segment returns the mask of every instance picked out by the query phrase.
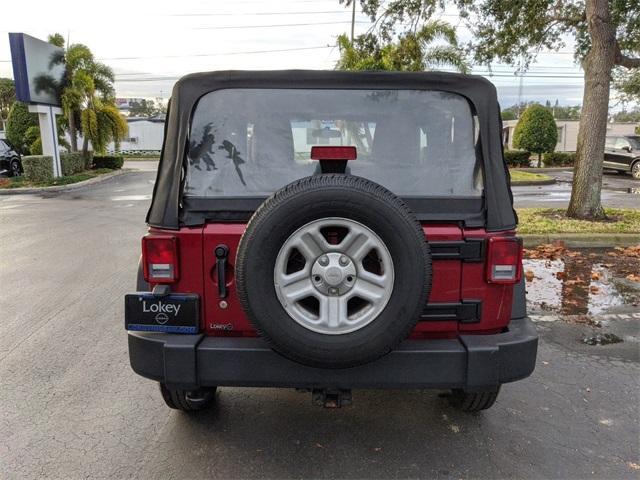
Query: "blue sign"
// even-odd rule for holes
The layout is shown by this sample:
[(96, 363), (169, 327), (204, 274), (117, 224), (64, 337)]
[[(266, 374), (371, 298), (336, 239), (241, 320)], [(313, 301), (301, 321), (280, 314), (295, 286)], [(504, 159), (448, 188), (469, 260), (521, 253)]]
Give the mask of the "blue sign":
[(64, 78), (65, 71), (64, 58), (64, 49), (22, 33), (9, 33), (9, 37), (16, 94), (17, 100), (31, 104), (42, 104), (56, 106), (60, 106), (60, 100), (59, 96)]

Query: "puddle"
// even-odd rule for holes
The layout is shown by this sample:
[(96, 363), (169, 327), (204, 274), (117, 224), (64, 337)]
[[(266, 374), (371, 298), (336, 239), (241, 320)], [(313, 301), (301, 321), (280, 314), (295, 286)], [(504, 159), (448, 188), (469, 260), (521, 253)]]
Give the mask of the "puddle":
[(602, 255), (592, 256), (579, 254), (575, 256), (564, 256), (554, 259), (527, 259), (523, 261), (526, 282), (528, 310), (534, 314), (555, 313), (561, 315), (595, 315), (604, 314), (615, 308), (634, 305), (638, 299), (638, 290), (630, 295), (624, 289), (606, 262), (602, 262)]
[(149, 200), (151, 199), (151, 195), (123, 195), (121, 196), (117, 196), (111, 197), (112, 202), (113, 201), (138, 201)]

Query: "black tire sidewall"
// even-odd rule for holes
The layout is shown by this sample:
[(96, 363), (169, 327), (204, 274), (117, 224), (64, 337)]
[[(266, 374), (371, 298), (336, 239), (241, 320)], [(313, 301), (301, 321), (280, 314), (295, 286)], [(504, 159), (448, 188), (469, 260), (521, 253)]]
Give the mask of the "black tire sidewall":
[[(339, 178), (328, 185), (316, 185), (291, 195), (284, 195), (279, 201), (265, 202), (267, 211), (256, 212), (257, 218), (251, 221), (241, 242), (237, 260), (239, 295), (252, 323), (277, 351), (294, 360), (314, 366), (339, 368), (365, 363), (386, 354), (403, 339), (416, 324), (430, 289), (430, 265), (428, 249), (421, 227), (401, 200), (372, 182), (351, 176), (351, 185)], [(330, 335), (313, 332), (299, 324), (287, 314), (277, 297), (273, 280), (276, 258), (283, 244), (296, 230), (312, 221), (332, 217), (345, 218), (359, 222), (374, 231), (385, 244), (392, 258), (394, 270), (393, 292), (386, 306), (377, 318), (363, 328), (347, 334)], [(374, 190), (366, 187), (375, 184)]]

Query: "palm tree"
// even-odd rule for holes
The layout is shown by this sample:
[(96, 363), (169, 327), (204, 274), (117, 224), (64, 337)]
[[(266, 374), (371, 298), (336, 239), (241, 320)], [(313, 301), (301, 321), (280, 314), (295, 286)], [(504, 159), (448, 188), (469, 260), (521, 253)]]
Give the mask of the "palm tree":
[(338, 46), (341, 54), (336, 67), (341, 70), (375, 70), (420, 71), (430, 70), (444, 66), (449, 66), (462, 73), (467, 73), (470, 67), (463, 50), (459, 46), (455, 28), (445, 22), (437, 20), (427, 21), (421, 28), (415, 28), (399, 36), (396, 40), (384, 43), (384, 40), (370, 32), (359, 36), (352, 43), (346, 35), (338, 36)]
[(87, 154), (89, 140), (95, 151), (104, 152), (108, 143), (113, 140), (117, 148), (121, 139), (127, 134), (128, 128), (126, 121), (120, 113), (115, 104), (113, 84), (115, 79), (113, 71), (107, 66), (95, 61), (87, 71), (86, 96), (86, 105), (81, 114), (81, 124), (84, 134), (83, 155)]
[[(117, 145), (127, 131), (126, 122), (115, 106), (114, 87), (115, 76), (111, 68), (95, 60), (89, 48), (81, 44), (72, 44), (65, 50), (63, 55), (57, 60), (65, 65), (65, 75), (59, 92), (65, 118), (67, 122), (71, 139), (71, 151), (78, 151), (77, 138), (79, 131), (84, 136), (83, 153), (87, 155), (89, 140), (95, 150), (102, 152), (106, 149), (108, 142), (113, 140)], [(59, 34), (49, 35), (49, 42), (64, 49), (64, 38)]]

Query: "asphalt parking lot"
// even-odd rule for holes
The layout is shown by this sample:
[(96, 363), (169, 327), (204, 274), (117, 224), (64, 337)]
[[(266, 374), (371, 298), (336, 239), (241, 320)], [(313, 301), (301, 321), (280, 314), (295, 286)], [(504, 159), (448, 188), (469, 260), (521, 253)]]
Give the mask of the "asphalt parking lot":
[(123, 295), (133, 290), (140, 238), (145, 232), (144, 219), (154, 181), (153, 164), (143, 171), (117, 176), (98, 185), (60, 194), (0, 196), (0, 284), (2, 288), (0, 332), (0, 477), (112, 478), (283, 478), (306, 477), (337, 478), (396, 478), (419, 477), (452, 478), (638, 478), (640, 474), (640, 367), (636, 352), (603, 346), (581, 347), (570, 325), (560, 330), (551, 323), (540, 323), (541, 341), (536, 371), (531, 378), (504, 387), (495, 407), (476, 416), (456, 412), (434, 391), (356, 391), (353, 406), (334, 411), (311, 406), (310, 395), (290, 390), (223, 388), (218, 394), (218, 405), (211, 411), (189, 416), (166, 408), (154, 383), (136, 376), (129, 367), (123, 320)]

